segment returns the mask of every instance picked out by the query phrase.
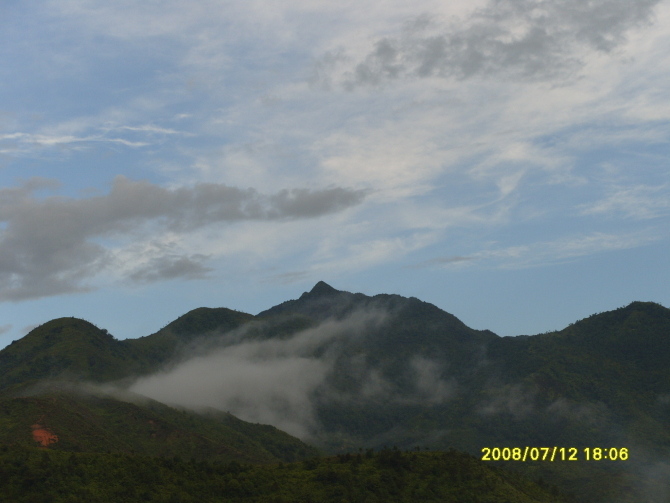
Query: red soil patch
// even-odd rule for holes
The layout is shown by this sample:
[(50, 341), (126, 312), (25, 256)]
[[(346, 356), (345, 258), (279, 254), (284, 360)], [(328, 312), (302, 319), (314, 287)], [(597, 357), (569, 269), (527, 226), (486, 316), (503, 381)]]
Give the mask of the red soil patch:
[(30, 427), (33, 429), (32, 434), (35, 441), (40, 443), (43, 447), (47, 447), (49, 444), (53, 443), (58, 442), (58, 437), (54, 434), (45, 429), (39, 424), (35, 424)]

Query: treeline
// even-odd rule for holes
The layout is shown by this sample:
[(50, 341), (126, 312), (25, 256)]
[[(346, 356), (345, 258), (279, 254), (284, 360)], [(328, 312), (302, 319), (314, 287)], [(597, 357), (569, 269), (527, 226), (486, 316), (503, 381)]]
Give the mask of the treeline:
[(569, 501), (554, 488), (542, 487), (519, 476), (487, 465), (466, 454), (458, 452), (405, 452), (389, 448), (374, 454), (372, 450), (326, 458), (316, 458), (296, 463), (265, 466), (239, 464), (235, 461), (212, 463), (202, 461), (117, 454), (71, 453), (16, 446), (0, 446), (0, 500), (18, 503), (70, 503), (163, 502), (167, 503), (242, 502), (274, 503), (285, 502), (317, 503), (322, 502), (388, 502), (531, 503), (537, 502), (556, 503)]

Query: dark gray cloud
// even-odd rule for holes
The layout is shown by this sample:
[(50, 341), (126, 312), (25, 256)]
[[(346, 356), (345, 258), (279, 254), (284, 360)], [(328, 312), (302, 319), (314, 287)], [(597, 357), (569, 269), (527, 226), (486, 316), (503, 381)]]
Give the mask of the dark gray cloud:
[[(349, 89), (363, 85), (376, 85), (401, 77), (450, 77), (465, 79), (476, 75), (509, 74), (518, 77), (545, 79), (566, 74), (580, 67), (585, 51), (610, 52), (623, 42), (629, 29), (650, 21), (654, 8), (661, 0), (599, 0), (586, 2), (582, 0), (492, 0), (486, 7), (476, 11), (467, 19), (446, 26), (430, 16), (424, 15), (408, 23), (400, 36), (377, 39), (373, 49), (349, 71), (344, 84)], [(337, 63), (349, 61), (344, 54), (329, 54), (315, 64), (316, 80), (329, 87), (329, 72)]]
[[(143, 181), (133, 181), (118, 175), (109, 194), (78, 199), (55, 196), (40, 198), (35, 195), (36, 190), (57, 188), (57, 182), (34, 177), (18, 187), (0, 189), (0, 221), (6, 224), (0, 235), (0, 300), (14, 301), (88, 290), (84, 281), (111, 264), (110, 250), (92, 240), (103, 238), (131, 237), (157, 228), (183, 233), (214, 223), (250, 220), (281, 220), (317, 217), (342, 210), (360, 203), (366, 195), (365, 191), (333, 187), (320, 190), (299, 189), (285, 190), (269, 195), (260, 194), (253, 189), (241, 189), (220, 184), (206, 183), (171, 190)], [(131, 279), (142, 282), (171, 278), (193, 279), (202, 277), (210, 270), (203, 266), (204, 256), (179, 256), (172, 252), (131, 273)]]
[(10, 324), (7, 324), (5, 325), (0, 326), (0, 335), (1, 335), (9, 331), (14, 326)]
[(314, 191), (307, 189), (301, 189), (283, 190), (268, 198), (269, 207), (266, 211), (265, 218), (306, 217), (314, 217), (341, 210), (361, 202), (366, 192), (361, 190), (354, 191), (337, 187), (318, 191)]
[(182, 255), (167, 255), (153, 259), (147, 264), (135, 270), (129, 275), (129, 279), (134, 282), (141, 283), (152, 283), (157, 281), (173, 279), (203, 279), (207, 278), (208, 273), (214, 270), (201, 264), (209, 257), (199, 254), (195, 254), (190, 256)]

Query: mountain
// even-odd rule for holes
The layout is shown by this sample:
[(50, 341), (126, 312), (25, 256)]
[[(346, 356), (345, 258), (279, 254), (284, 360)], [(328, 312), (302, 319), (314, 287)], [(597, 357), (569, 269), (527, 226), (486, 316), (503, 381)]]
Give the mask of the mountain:
[(223, 308), (198, 308), (180, 317), (152, 335), (135, 339), (117, 340), (111, 334), (87, 321), (70, 317), (52, 320), (34, 329), (22, 339), (13, 342), (0, 352), (0, 394), (9, 387), (32, 381), (61, 378), (99, 382), (107, 382), (149, 373), (158, 369), (196, 339), (205, 337), (209, 334), (229, 331), (254, 319), (252, 315)]
[[(581, 320), (559, 331), (531, 336), (500, 337), (490, 331), (470, 329), (453, 315), (418, 299), (386, 294), (371, 296), (340, 291), (320, 281), (312, 290), (254, 316), (222, 308), (201, 308), (187, 313), (154, 334), (121, 342), (84, 320), (64, 318), (48, 322), (0, 352), (0, 426), (5, 442), (21, 436), (24, 445), (32, 443), (30, 425), (41, 424), (41, 438), (58, 437), (48, 448), (104, 452), (128, 452), (128, 445), (141, 454), (158, 455), (181, 452), (188, 457), (228, 460), (234, 451), (239, 460), (262, 462), (305, 458), (315, 452), (298, 440), (218, 411), (205, 416), (176, 410), (154, 401), (109, 394), (108, 383), (132, 389), (139, 375), (161, 386), (144, 386), (149, 397), (159, 388), (161, 400), (193, 406), (193, 399), (219, 393), (217, 379), (232, 383), (217, 407), (244, 417), (266, 417), (283, 425), (287, 418), (321, 449), (332, 454), (394, 445), (404, 450), (424, 446), (445, 451), (454, 447), (481, 459), (485, 448), (565, 448), (564, 455), (576, 451), (579, 461), (492, 460), (488, 464), (519, 471), (532, 478), (546, 480), (571, 493), (581, 502), (652, 502), (670, 500), (670, 309), (650, 302), (638, 302)], [(66, 390), (34, 391), (39, 380), (96, 382), (96, 391), (76, 394)], [(628, 449), (627, 460), (594, 460), (594, 448)], [(203, 381), (185, 395), (178, 390), (183, 375), (198, 376), (202, 369)], [(86, 441), (73, 433), (87, 431), (81, 417), (96, 428)], [(158, 440), (177, 437), (184, 439), (172, 451)]]
[(402, 388), (410, 378), (406, 371), (412, 356), (444, 362), (450, 367), (452, 373), (470, 374), (481, 358), (486, 347), (499, 337), (487, 330), (481, 331), (469, 328), (457, 318), (431, 304), (412, 298), (382, 294), (371, 297), (339, 291), (320, 281), (311, 291), (303, 294), (299, 299), (286, 302), (258, 314), (256, 318), (271, 324), (281, 319), (285, 325), (289, 319), (303, 320), (304, 327), (313, 327), (327, 320), (341, 321), (342, 336), (337, 338), (343, 353), (337, 360), (337, 365), (343, 365), (332, 375), (349, 375), (354, 371), (346, 366), (353, 356), (365, 356), (367, 364), (381, 370), (382, 374)]
[[(507, 501), (537, 503), (558, 503), (567, 501), (553, 489), (490, 466), (467, 455), (458, 453), (404, 454), (397, 450), (328, 459), (315, 458), (320, 451), (271, 426), (246, 422), (219, 410), (201, 410), (197, 413), (175, 408), (119, 388), (121, 384), (183, 358), (182, 352), (207, 344), (246, 326), (245, 338), (285, 338), (298, 331), (317, 327), (318, 323), (302, 315), (279, 316), (265, 321), (232, 310), (200, 308), (181, 317), (154, 334), (140, 339), (120, 341), (87, 321), (71, 318), (51, 320), (0, 352), (0, 497), (16, 501), (71, 501), (75, 494), (82, 501), (192, 501), (196, 495), (198, 501), (224, 501), (333, 501), (345, 494), (357, 501), (444, 501), (456, 494), (474, 501)], [(270, 464), (279, 462), (294, 462), (288, 466)]]
[(132, 371), (134, 366), (133, 355), (128, 345), (115, 339), (105, 331), (99, 329), (87, 321), (73, 318), (59, 318), (48, 322), (34, 329), (22, 339), (15, 341), (0, 352), (0, 390), (29, 381), (34, 381), (68, 375), (76, 379), (84, 379), (101, 382), (120, 378)]
[(136, 369), (135, 374), (145, 374), (159, 368), (181, 350), (185, 349), (197, 339), (201, 339), (212, 335), (230, 331), (252, 321), (254, 317), (249, 314), (224, 308), (197, 308), (185, 314), (152, 335), (135, 339), (127, 339), (121, 342), (126, 345), (139, 363)]
[[(383, 321), (366, 327), (364, 338), (346, 335), (337, 341), (340, 349), (320, 348), (312, 354), (334, 352), (332, 369), (323, 386), (315, 392), (314, 402), (321, 424), (320, 438), (324, 449), (335, 452), (363, 445), (378, 447), (394, 444), (404, 449), (420, 444), (439, 449), (454, 447), (481, 456), (483, 447), (564, 447), (577, 449), (581, 460), (577, 463), (503, 463), (532, 476), (541, 476), (578, 495), (585, 501), (664, 501), (670, 498), (670, 376), (670, 309), (651, 302), (634, 302), (623, 308), (591, 316), (559, 331), (531, 336), (499, 337), (488, 331), (471, 330), (453, 316), (428, 303), (393, 295), (367, 296), (338, 291), (320, 282), (313, 290), (257, 315), (264, 319), (299, 317), (311, 319), (314, 324), (351, 317), (357, 313), (384, 313)], [(585, 462), (585, 448), (627, 447), (633, 455), (627, 461)]]

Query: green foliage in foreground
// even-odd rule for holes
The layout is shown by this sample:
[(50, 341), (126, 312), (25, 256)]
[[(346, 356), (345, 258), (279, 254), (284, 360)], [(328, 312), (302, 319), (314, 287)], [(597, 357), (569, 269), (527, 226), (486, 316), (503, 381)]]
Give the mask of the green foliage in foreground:
[(321, 458), (285, 465), (259, 466), (241, 465), (236, 462), (222, 463), (114, 454), (54, 452), (50, 450), (17, 446), (0, 446), (0, 500), (16, 502), (64, 503), (143, 502), (303, 502), (307, 503), (330, 502), (377, 502), (540, 503), (569, 502), (554, 489), (541, 486), (519, 476), (484, 464), (467, 454), (456, 452), (404, 452), (386, 449), (380, 452)]

